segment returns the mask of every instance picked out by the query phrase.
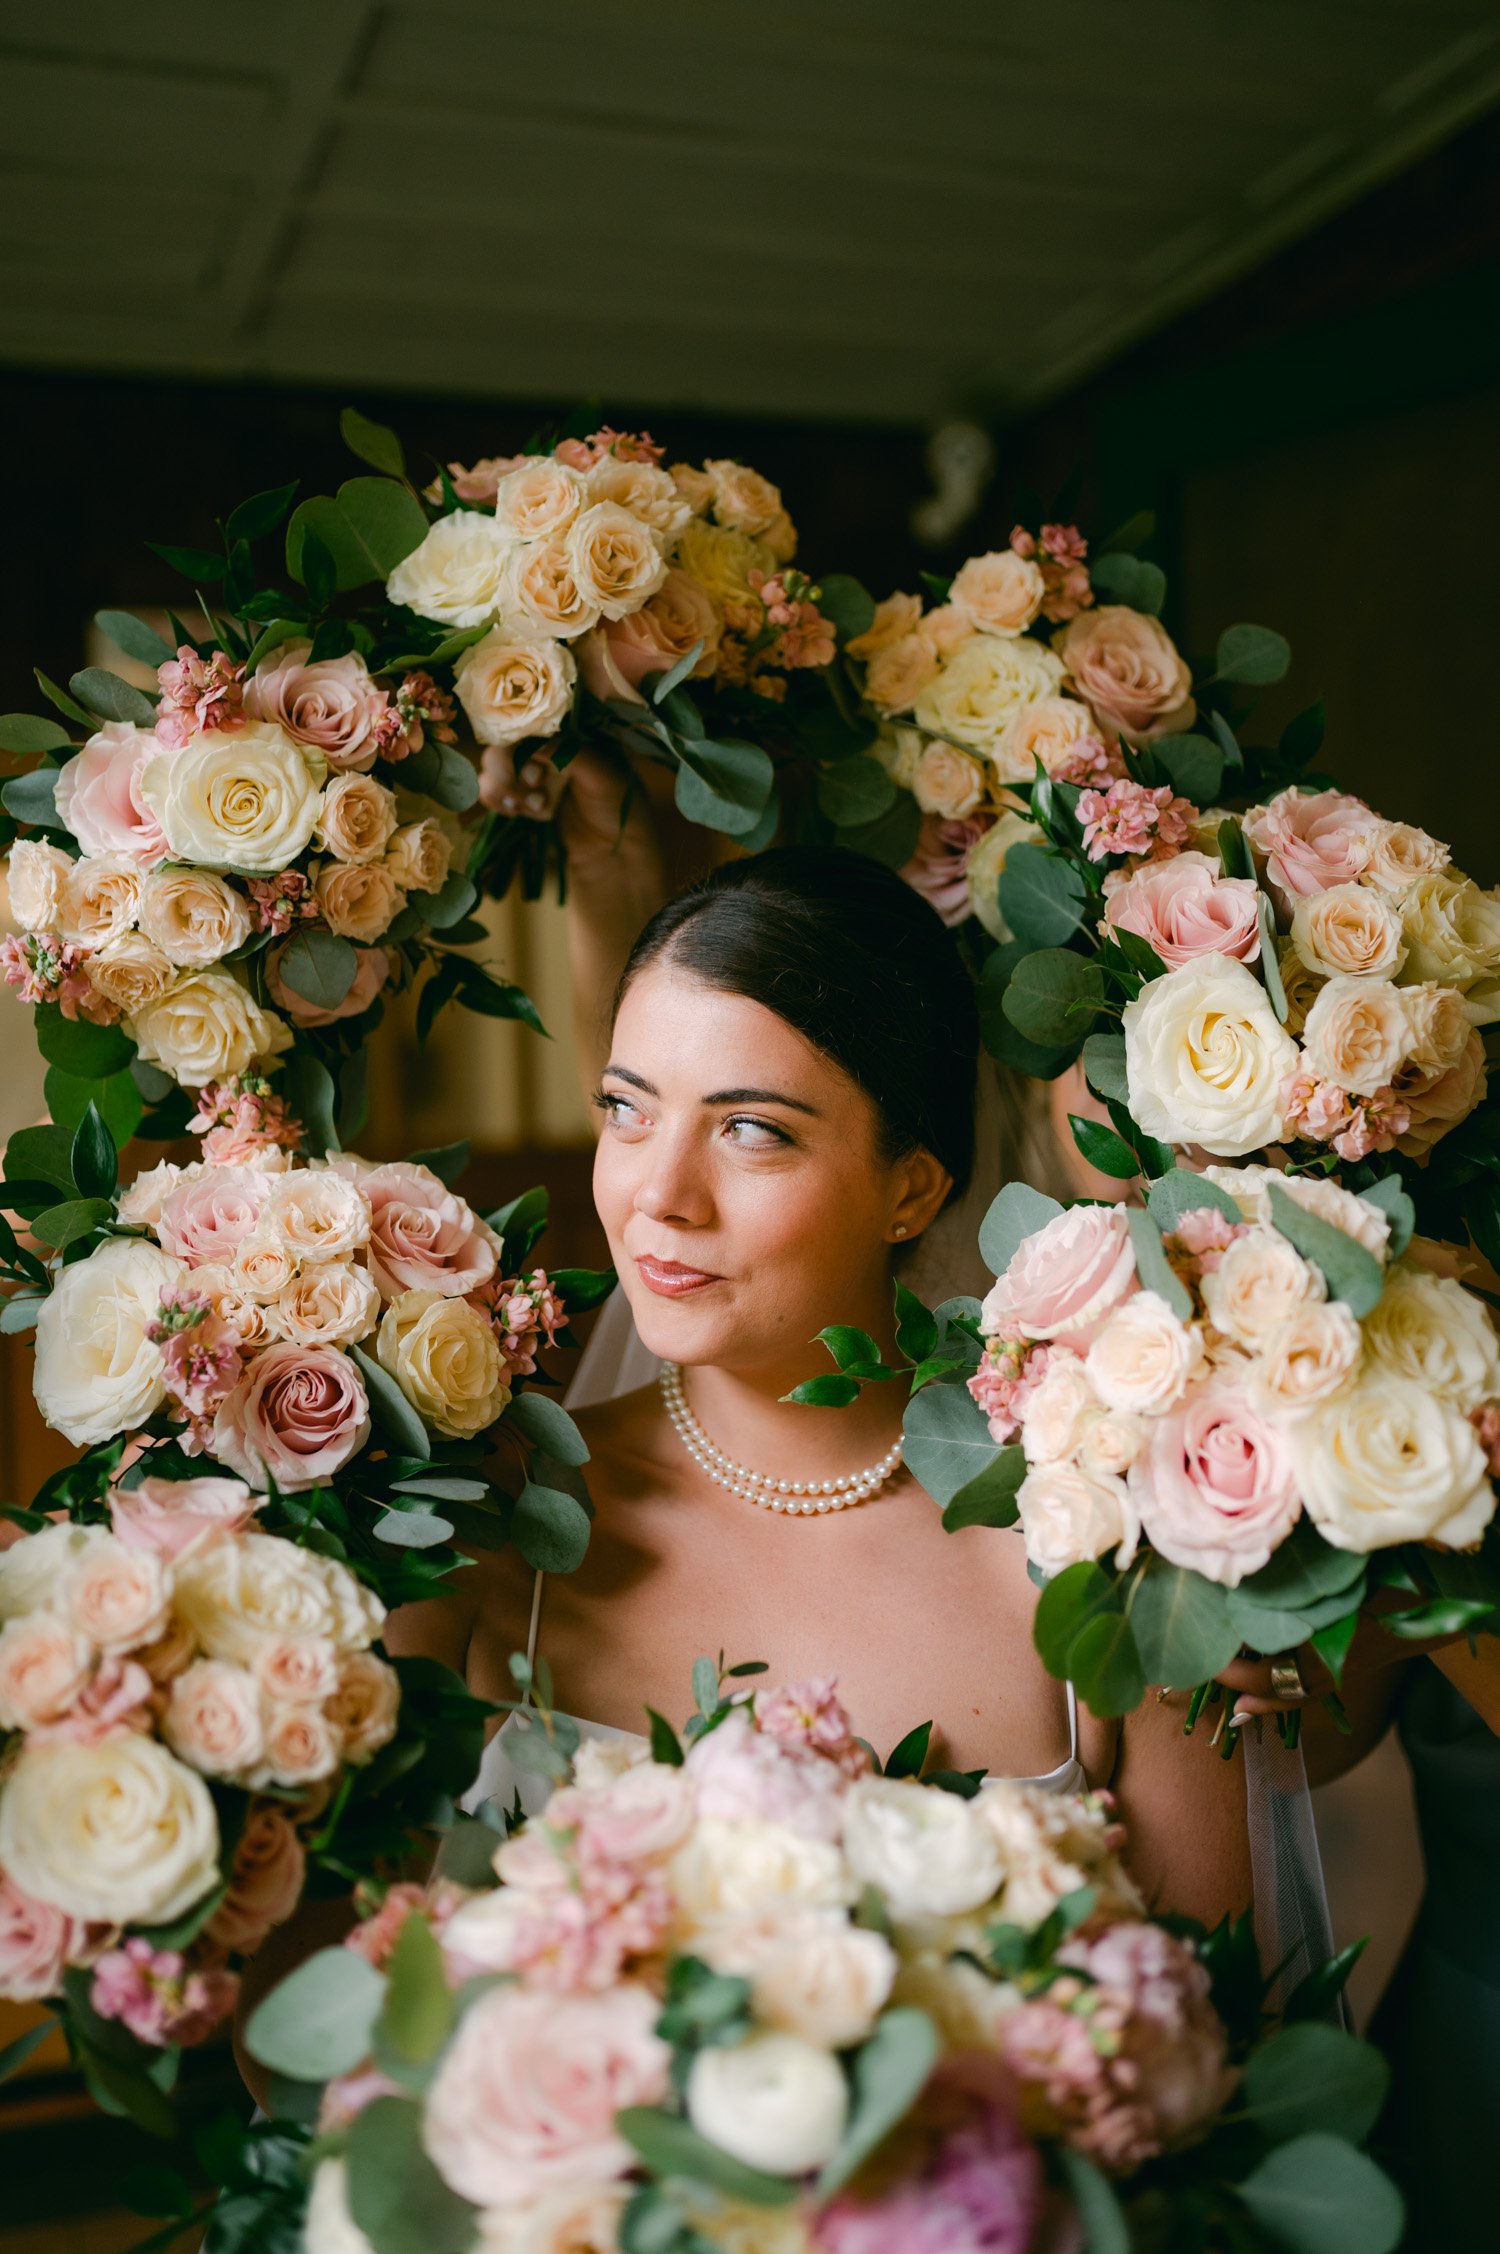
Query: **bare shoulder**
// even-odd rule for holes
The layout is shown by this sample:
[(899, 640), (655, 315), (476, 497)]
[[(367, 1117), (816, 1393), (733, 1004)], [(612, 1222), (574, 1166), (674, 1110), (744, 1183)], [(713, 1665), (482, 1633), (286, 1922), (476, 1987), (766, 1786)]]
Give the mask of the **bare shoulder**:
[(669, 1433), (656, 1386), (649, 1385), (575, 1411), (575, 1419), (591, 1453), (585, 1474), (593, 1494), (622, 1502), (659, 1489), (668, 1468), (664, 1445)]

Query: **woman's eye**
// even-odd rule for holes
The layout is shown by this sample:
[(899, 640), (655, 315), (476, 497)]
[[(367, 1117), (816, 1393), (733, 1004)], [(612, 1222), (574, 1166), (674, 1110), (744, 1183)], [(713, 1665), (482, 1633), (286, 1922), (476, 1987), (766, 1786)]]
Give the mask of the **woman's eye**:
[(629, 1129), (645, 1125), (643, 1115), (628, 1099), (614, 1092), (602, 1091), (594, 1098), (597, 1107), (603, 1112), (611, 1125), (618, 1128)]
[(767, 1148), (785, 1145), (791, 1140), (784, 1132), (767, 1121), (753, 1117), (732, 1117), (725, 1122), (725, 1132), (738, 1146), (749, 1148)]

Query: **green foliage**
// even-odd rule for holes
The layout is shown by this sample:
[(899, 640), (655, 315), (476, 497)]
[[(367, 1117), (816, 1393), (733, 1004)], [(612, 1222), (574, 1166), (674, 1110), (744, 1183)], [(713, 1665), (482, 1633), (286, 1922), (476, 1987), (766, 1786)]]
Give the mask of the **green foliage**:
[(1182, 1321), (1188, 1322), (1192, 1315), (1191, 1294), (1172, 1269), (1163, 1250), (1159, 1227), (1150, 1212), (1134, 1208), (1127, 1210), (1126, 1217), (1136, 1261), (1137, 1273), (1143, 1288), (1158, 1295)]
[(1406, 1251), (1415, 1230), (1416, 1216), (1414, 1203), (1397, 1174), (1391, 1174), (1362, 1189), (1359, 1194), (1369, 1204), (1386, 1214), (1390, 1222), (1390, 1235), (1387, 1246), (1387, 1258), (1394, 1261)]
[(1201, 809), (1215, 803), (1223, 784), (1226, 760), (1222, 747), (1211, 738), (1193, 734), (1160, 737), (1151, 745), (1153, 756), (1165, 770), (1174, 790)]
[(883, 1774), (889, 1778), (919, 1778), (927, 1757), (933, 1728), (933, 1720), (927, 1720), (906, 1733), (892, 1750), (883, 1765)]
[(937, 2030), (926, 2014), (909, 2006), (887, 2010), (854, 2058), (852, 2068), (852, 2104), (840, 2145), (819, 2175), (816, 2194), (823, 2200), (842, 2187), (911, 2108), (926, 2082), (938, 2055)]
[(890, 810), (896, 799), (896, 783), (877, 759), (862, 753), (840, 760), (820, 771), (817, 780), (817, 798), (820, 811), (838, 827), (873, 823)]
[(858, 1399), (859, 1381), (855, 1377), (834, 1373), (821, 1373), (795, 1386), (783, 1399), (789, 1404), (810, 1406), (847, 1407)]
[(456, 2022), (454, 1999), (447, 1982), (442, 1951), (426, 1918), (416, 1915), (405, 1918), (385, 1969), (387, 1988), (374, 2031), (373, 2046), (376, 2058), (395, 2079), (402, 2079), (402, 2068), (430, 2067)]
[(355, 1951), (329, 1946), (308, 1957), (262, 1999), (250, 2016), (245, 2033), (246, 2048), (257, 2061), (277, 2072), (301, 2080), (319, 2082), (350, 2071), (367, 2056), (387, 1987), (386, 1978)]
[(575, 1421), (562, 1405), (544, 1392), (529, 1389), (512, 1397), (504, 1422), (519, 1431), (534, 1445), (544, 1449), (560, 1462), (577, 1467), (589, 1461), (589, 1449)]
[(1021, 1242), (1063, 1212), (1061, 1203), (1021, 1182), (1011, 1182), (1004, 1187), (990, 1205), (980, 1229), (979, 1248), (987, 1266), (998, 1276), (1005, 1272)]
[(127, 723), (149, 728), (153, 726), (156, 716), (156, 707), (152, 700), (110, 670), (90, 666), (74, 674), (69, 683), (72, 693), (88, 710), (106, 721)]
[(842, 645), (868, 631), (874, 620), (876, 609), (875, 600), (856, 578), (845, 574), (831, 574), (820, 580), (818, 588), (818, 608), (834, 627), (838, 642)]
[[(428, 528), (425, 512), (408, 488), (388, 477), (357, 477), (342, 484), (336, 497), (316, 496), (300, 503), (290, 517), (285, 541), (288, 573), (320, 602), (336, 591), (347, 591), (388, 578), (399, 562), (422, 542)], [(330, 586), (325, 563), (332, 568)]]
[(1207, 1209), (1218, 1210), (1237, 1223), (1244, 1218), (1234, 1199), (1215, 1183), (1184, 1168), (1178, 1168), (1162, 1175), (1150, 1183), (1147, 1192), (1147, 1207), (1163, 1233), (1170, 1233), (1184, 1213)]
[(1227, 627), (1220, 635), (1216, 652), (1214, 679), (1250, 687), (1263, 687), (1281, 681), (1290, 665), (1291, 651), (1287, 640), (1274, 630), (1251, 624), (1238, 624)]
[(919, 1297), (898, 1278), (894, 1287), (894, 1301), (897, 1324), (896, 1339), (898, 1350), (913, 1363), (919, 1363), (932, 1353), (939, 1340), (939, 1325), (936, 1317)]
[(56, 809), (55, 794), (57, 770), (49, 766), (41, 766), (25, 773), (8, 777), (0, 787), (0, 803), (15, 820), (30, 826), (63, 832), (66, 827)]
[(1106, 1100), (1128, 1105), (1129, 1091), (1125, 1057), (1125, 1040), (1122, 1034), (1090, 1034), (1083, 1046), (1082, 1059), (1086, 1081), (1095, 1094)]
[(1061, 948), (1084, 925), (1088, 899), (1085, 882), (1071, 862), (1040, 843), (1022, 842), (1012, 846), (999, 879), (998, 898), (1001, 913), (1016, 938), (1031, 948)]
[(79, 1079), (107, 1078), (125, 1069), (135, 1056), (135, 1044), (116, 1026), (101, 1026), (84, 1019), (69, 1020), (55, 1003), (42, 1004), (34, 1013), (33, 1024), (40, 1052), (47, 1061)]
[(907, 792), (898, 792), (888, 811), (871, 822), (847, 825), (837, 830), (834, 841), (837, 846), (859, 852), (887, 866), (900, 869), (912, 858), (921, 832), (922, 816), (914, 798)]
[(1273, 1226), (1323, 1273), (1330, 1298), (1343, 1301), (1357, 1318), (1365, 1316), (1377, 1305), (1384, 1289), (1384, 1272), (1380, 1261), (1344, 1231), (1298, 1204), (1275, 1182), (1266, 1185), (1269, 1213)]
[(1082, 2224), (1087, 2254), (1131, 2254), (1131, 2233), (1113, 2185), (1097, 2166), (1083, 2154), (1062, 2143), (1056, 2149), (1063, 2179)]
[(1131, 1146), (1110, 1128), (1097, 1121), (1069, 1113), (1068, 1118), (1074, 1142), (1080, 1153), (1091, 1166), (1115, 1179), (1132, 1180), (1141, 1172), (1140, 1162)]
[[(1028, 1468), (1023, 1450), (1017, 1443), (1001, 1447), (992, 1460), (953, 1493), (943, 1509), (943, 1529), (953, 1532), (975, 1524), (1000, 1529), (1014, 1524), (1019, 1516), (1018, 1492)], [(936, 1390), (953, 1394), (956, 1388), (941, 1388)]]
[(1091, 1030), (1091, 1020), (1104, 996), (1104, 976), (1097, 962), (1068, 950), (1049, 948), (1028, 954), (1017, 966), (1004, 993), (1003, 1012), (1023, 1036), (1042, 1045), (1055, 1047), (1077, 1042)]
[(681, 2116), (659, 2107), (628, 2107), (616, 2116), (616, 2127), (652, 2174), (703, 2186), (752, 2205), (776, 2207), (789, 2204), (797, 2197), (799, 2187), (795, 2180), (774, 2176), (746, 2165), (708, 2142)]
[(175, 659), (176, 649), (145, 621), (128, 611), (107, 609), (96, 612), (94, 624), (128, 657), (153, 668)]
[(940, 1508), (945, 1508), (978, 1476), (989, 1469), (998, 1453), (983, 1414), (962, 1385), (934, 1383), (913, 1396), (905, 1412), (903, 1454), (907, 1467)]
[(140, 1125), (144, 1107), (140, 1093), (128, 1070), (102, 1078), (80, 1079), (52, 1065), (45, 1076), (44, 1091), (47, 1110), (55, 1125), (76, 1129), (90, 1105), (97, 1110), (117, 1149), (128, 1143)]
[(1151, 1553), (1145, 1561), (1144, 1571), (1135, 1583), (1129, 1607), (1129, 1627), (1148, 1682), (1184, 1689), (1214, 1677), (1233, 1659), (1241, 1640), (1229, 1612), (1226, 1592), (1220, 1585)]
[(350, 2125), (345, 2152), (347, 2195), (351, 2217), (377, 2254), (467, 2254), (478, 2238), (476, 2209), (449, 2188), (426, 2153), (422, 2135), (422, 2113), (418, 2102), (404, 2097), (382, 2096), (365, 2107)]
[(431, 1456), (432, 1442), (425, 1425), (394, 1378), (360, 1346), (354, 1345), (348, 1349), (364, 1381), (373, 1419), (390, 1442), (410, 1456), (426, 1458)]
[(560, 1487), (528, 1477), (515, 1504), (510, 1527), (511, 1540), (527, 1563), (540, 1572), (564, 1573), (576, 1570), (587, 1550), (591, 1520), (586, 1506), (576, 1495)]
[(1276, 2147), (1237, 2187), (1241, 2199), (1280, 2254), (1365, 2254), (1391, 2254), (1403, 2234), (1404, 2210), (1397, 2190), (1375, 2164), (1338, 2137), (1316, 2131)]
[(406, 474), (404, 454), (399, 438), (389, 427), (371, 420), (352, 406), (341, 410), (339, 422), (340, 433), (348, 449), (388, 477), (402, 480)]
[(686, 819), (737, 838), (753, 831), (767, 809), (774, 786), (774, 767), (763, 747), (738, 739), (714, 740), (704, 737), (689, 745), (678, 738), (678, 765), (675, 786), (676, 806)]
[(304, 926), (293, 933), (280, 956), (279, 975), (289, 987), (319, 1010), (334, 1010), (347, 996), (359, 969), (359, 955), (352, 943), (329, 930)]
[(24, 755), (45, 754), (54, 751), (72, 749), (68, 732), (46, 718), (23, 713), (12, 713), (0, 717), (0, 751)]
[(1165, 573), (1154, 563), (1122, 551), (1094, 557), (1090, 565), (1090, 579), (1097, 594), (1106, 602), (1122, 604), (1154, 617), (1159, 617), (1164, 603), (1167, 583)]

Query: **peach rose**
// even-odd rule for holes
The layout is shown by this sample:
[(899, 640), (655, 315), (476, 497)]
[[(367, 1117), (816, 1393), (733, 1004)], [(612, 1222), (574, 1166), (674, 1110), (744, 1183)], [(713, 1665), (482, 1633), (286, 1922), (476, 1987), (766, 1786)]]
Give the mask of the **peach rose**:
[(339, 1681), (339, 1659), (332, 1641), (326, 1637), (301, 1635), (275, 1638), (257, 1650), (250, 1669), (264, 1696), (279, 1704), (320, 1705), (332, 1695)]
[(326, 788), (315, 833), (316, 840), (340, 862), (356, 864), (378, 861), (385, 853), (397, 827), (396, 800), (392, 792), (366, 774), (347, 773), (334, 776)]
[(1429, 983), (1401, 987), (1410, 1033), (1408, 1064), (1423, 1073), (1446, 1072), (1462, 1059), (1468, 1047), (1472, 1026), (1463, 997), (1451, 987)]
[(80, 751), (63, 763), (56, 776), (54, 794), (58, 815), (84, 851), (91, 855), (124, 855), (143, 868), (153, 867), (168, 856), (167, 840), (138, 787), (142, 768), (162, 747), (152, 731), (125, 723), (107, 723), (88, 739)]
[(446, 2183), (481, 2206), (503, 2206), (532, 2200), (585, 2179), (604, 2180), (623, 2175), (635, 2162), (632, 2149), (615, 2129), (615, 2116), (627, 2106), (658, 2103), (667, 2093), (670, 2050), (654, 2030), (660, 2004), (648, 1988), (624, 1981), (604, 1994), (560, 1995), (501, 1986), (482, 1996), (465, 2014), (428, 2091), (423, 2140)]
[(160, 999), (174, 981), (173, 965), (157, 946), (141, 932), (125, 932), (87, 959), (83, 967), (91, 987), (125, 1016), (133, 1016)]
[(1414, 1084), (1403, 1083), (1399, 1088), (1400, 1100), (1408, 1111), (1408, 1126), (1395, 1145), (1403, 1153), (1422, 1158), (1443, 1136), (1465, 1119), (1484, 1101), (1487, 1082), (1485, 1049), (1480, 1033), (1472, 1030), (1459, 1061), (1444, 1072), (1428, 1074)]
[(849, 656), (867, 662), (898, 642), (915, 633), (922, 621), (922, 599), (914, 594), (896, 592), (877, 603), (871, 625), (861, 634), (850, 638), (846, 646)]
[(571, 651), (550, 638), (526, 640), (498, 627), (462, 653), (455, 668), (455, 690), (481, 745), (509, 746), (529, 737), (549, 737), (571, 709), (577, 668)]
[(133, 928), (138, 918), (141, 893), (141, 871), (136, 861), (121, 853), (86, 857), (72, 865), (61, 886), (59, 903), (61, 936), (70, 941), (97, 951)]
[(330, 1724), (342, 1739), (342, 1758), (349, 1763), (362, 1766), (394, 1736), (398, 1725), (401, 1693), (399, 1677), (389, 1664), (370, 1651), (351, 1654), (343, 1662), (336, 1687), (326, 1702), (325, 1711)]
[(780, 489), (752, 468), (731, 459), (705, 460), (704, 473), (712, 480), (714, 514), (722, 525), (752, 536), (767, 533), (784, 513)]
[(56, 931), (61, 923), (63, 890), (73, 873), (75, 861), (57, 847), (32, 839), (18, 839), (11, 848), (6, 873), (10, 914), (18, 926), (24, 931)]
[(938, 655), (920, 632), (914, 632), (881, 647), (867, 665), (865, 696), (877, 710), (891, 714), (910, 712), (923, 689), (936, 677), (939, 667)]
[(438, 891), (446, 880), (452, 863), (453, 845), (439, 823), (430, 817), (399, 827), (393, 835), (386, 855), (385, 866), (399, 887), (408, 892), (430, 893)]
[(86, 1924), (27, 1894), (0, 1869), (0, 1998), (12, 2003), (40, 2002), (58, 1993), (66, 1968), (87, 1958), (89, 1934)]
[(1081, 696), (1128, 739), (1139, 741), (1188, 728), (1195, 717), (1191, 672), (1158, 620), (1125, 606), (1107, 604), (1082, 612), (1068, 623), (1055, 645)]
[(1218, 953), (1248, 964), (1258, 959), (1261, 945), (1257, 887), (1251, 879), (1225, 878), (1207, 855), (1184, 851), (1166, 860), (1141, 864), (1109, 897), (1105, 911), (1107, 924), (1142, 936), (1168, 968), (1176, 968), (1201, 956)]
[(166, 867), (147, 875), (142, 882), (139, 912), (140, 928), (174, 965), (195, 970), (217, 963), (244, 943), (251, 933), (250, 913), (244, 897), (219, 873), (188, 867)]
[(354, 978), (342, 999), (330, 1007), (319, 1007), (287, 983), (280, 972), (286, 944), (268, 950), (265, 961), (267, 991), (273, 1004), (298, 1028), (319, 1028), (365, 1012), (384, 989), (391, 971), (391, 955), (384, 947), (357, 947), (357, 965)]
[(266, 1310), (242, 1291), (229, 1265), (222, 1261), (209, 1261), (193, 1268), (191, 1288), (195, 1294), (207, 1300), (211, 1314), (230, 1328), (246, 1351), (256, 1351), (271, 1341), (273, 1334)]
[(1393, 1081), (1408, 1056), (1411, 1031), (1401, 992), (1387, 980), (1342, 976), (1329, 979), (1309, 1009), (1303, 1032), (1304, 1055), (1311, 1070), (1354, 1094), (1370, 1096)]
[(1364, 801), (1335, 791), (1303, 793), (1294, 786), (1280, 792), (1266, 804), (1252, 808), (1243, 817), (1244, 834), (1266, 861), (1270, 884), (1287, 900), (1311, 896), (1359, 876), (1368, 858), (1370, 833), (1378, 821)]
[(278, 1335), (298, 1345), (346, 1346), (366, 1338), (379, 1321), (380, 1299), (374, 1280), (366, 1270), (335, 1261), (309, 1267), (284, 1289), (270, 1312), (270, 1321)]
[(211, 1944), (231, 1954), (249, 1954), (261, 1944), (271, 1927), (288, 1919), (300, 1901), (305, 1880), (306, 1855), (296, 1830), (281, 1809), (269, 1802), (259, 1802), (251, 1807), (239, 1838), (228, 1890), (210, 1922), (205, 1936)]
[(919, 757), (910, 788), (922, 812), (948, 819), (960, 819), (976, 810), (986, 795), (986, 774), (976, 758), (943, 741), (929, 744)]
[(1084, 1349), (1106, 1317), (1136, 1286), (1136, 1269), (1126, 1216), (1119, 1207), (1080, 1206), (1058, 1214), (1020, 1243), (1006, 1271), (992, 1287), (981, 1312), (981, 1328), (985, 1336), (1017, 1336), (1057, 1340)]
[(1214, 1270), (1203, 1277), (1202, 1290), (1208, 1319), (1219, 1331), (1253, 1353), (1267, 1345), (1272, 1334), (1309, 1305), (1323, 1301), (1327, 1293), (1322, 1273), (1273, 1228), (1257, 1225), (1223, 1249)]
[(169, 1571), (160, 1552), (128, 1545), (113, 1535), (102, 1535), (74, 1560), (60, 1580), (58, 1595), (59, 1607), (76, 1632), (102, 1652), (124, 1654), (155, 1639), (166, 1626), (172, 1586)]
[(1305, 1304), (1269, 1333), (1246, 1378), (1250, 1396), (1257, 1409), (1271, 1420), (1302, 1414), (1339, 1392), (1359, 1368), (1363, 1343), (1359, 1323), (1343, 1302)]
[(1328, 979), (1342, 975), (1387, 979), (1396, 977), (1406, 956), (1399, 917), (1377, 893), (1358, 883), (1343, 883), (1311, 897), (1299, 898), (1292, 917), (1291, 936), (1295, 951), (1310, 970)]
[(1009, 548), (968, 559), (955, 576), (948, 595), (952, 606), (980, 632), (1008, 636), (1023, 633), (1039, 615), (1046, 587), (1038, 564)]
[(515, 540), (534, 543), (567, 532), (585, 504), (585, 483), (578, 471), (546, 455), (531, 458), (499, 479), (495, 495), (495, 522), (497, 530)]
[(262, 1758), (256, 1780), (290, 1789), (331, 1777), (340, 1762), (340, 1749), (337, 1735), (322, 1710), (311, 1706), (277, 1706), (267, 1714)]
[(921, 634), (941, 660), (946, 659), (975, 634), (976, 629), (970, 617), (950, 602), (927, 611), (920, 621)]
[(66, 1621), (47, 1611), (10, 1619), (0, 1630), (0, 1729), (29, 1731), (60, 1719), (82, 1693), (92, 1676), (95, 1655), (93, 1645)]
[(1079, 1464), (1057, 1461), (1032, 1466), (1016, 1494), (1028, 1560), (1049, 1577), (1076, 1563), (1114, 1553), (1115, 1563), (1122, 1568), (1131, 1561), (1139, 1541), (1139, 1512), (1123, 1478), (1085, 1471)]
[(580, 587), (569, 538), (561, 534), (550, 539), (516, 549), (508, 564), (505, 585), (505, 611), (527, 630), (564, 641), (579, 636), (595, 625), (600, 615), (597, 604)]
[(1109, 1409), (1126, 1414), (1159, 1415), (1177, 1402), (1203, 1359), (1202, 1332), (1185, 1324), (1156, 1292), (1140, 1289), (1110, 1314), (1090, 1345), (1084, 1367), (1093, 1392)]
[(453, 1297), (469, 1293), (495, 1273), (494, 1240), (467, 1203), (426, 1167), (408, 1162), (396, 1162), (362, 1171), (356, 1178), (372, 1214), (368, 1262), (383, 1297), (390, 1299), (407, 1290), (433, 1290)]
[(624, 459), (607, 453), (584, 474), (587, 500), (615, 503), (651, 529), (665, 552), (695, 514), (691, 502), (684, 496), (671, 473), (650, 462)]
[(1300, 1517), (1301, 1504), (1290, 1456), (1278, 1429), (1261, 1418), (1240, 1382), (1221, 1373), (1193, 1390), (1182, 1405), (1154, 1424), (1149, 1452), (1133, 1467), (1128, 1480), (1147, 1540), (1169, 1561), (1231, 1588), (1266, 1564)]
[(332, 1169), (295, 1169), (273, 1179), (267, 1206), (268, 1217), (295, 1258), (302, 1263), (345, 1259), (369, 1240), (371, 1207), (358, 1182)]
[(585, 508), (568, 535), (572, 566), (582, 598), (607, 619), (617, 619), (634, 610), (662, 585), (668, 568), (650, 529), (614, 502), (596, 502)]
[(586, 637), (579, 650), (580, 673), (588, 690), (602, 701), (615, 697), (642, 703), (640, 684), (648, 674), (667, 672), (701, 641), (705, 648), (694, 670), (694, 679), (713, 673), (721, 632), (718, 615), (703, 588), (686, 573), (672, 568), (655, 594), (636, 612), (600, 627)]
[(152, 1550), (172, 1562), (222, 1535), (238, 1533), (252, 1521), (257, 1500), (242, 1480), (205, 1476), (180, 1481), (157, 1477), (145, 1478), (132, 1487), (112, 1487), (108, 1496), (113, 1532), (126, 1547)]
[(994, 752), (994, 763), (1002, 781), (1031, 782), (1038, 759), (1049, 777), (1077, 783), (1119, 772), (1119, 761), (1106, 734), (1087, 705), (1072, 697), (1047, 696), (1021, 710), (1007, 727)]
[(1362, 874), (1364, 881), (1401, 898), (1420, 878), (1443, 871), (1452, 859), (1449, 848), (1415, 825), (1383, 820), (1376, 823), (1367, 836), (1367, 856)]
[(319, 908), (330, 929), (342, 937), (367, 943), (380, 939), (405, 905), (405, 896), (386, 867), (378, 863), (361, 865), (330, 861), (319, 866), (313, 885)]
[(371, 1431), (368, 1401), (356, 1365), (335, 1348), (271, 1345), (253, 1362), (217, 1413), (212, 1450), (222, 1461), (260, 1490), (269, 1476), (282, 1491), (301, 1491), (326, 1479), (362, 1448)]
[(199, 1659), (173, 1680), (162, 1725), (168, 1745), (199, 1773), (228, 1777), (249, 1772), (261, 1758), (265, 1742), (260, 1693), (254, 1677), (245, 1669), (223, 1660)]
[(208, 1168), (178, 1182), (165, 1199), (154, 1229), (165, 1252), (193, 1267), (205, 1262), (230, 1266), (241, 1240), (253, 1233), (272, 1195), (272, 1176), (248, 1165)]
[(253, 716), (276, 724), (295, 740), (320, 751), (331, 769), (348, 772), (369, 770), (379, 751), (378, 727), (388, 708), (388, 698), (373, 680), (362, 657), (353, 652), (309, 664), (310, 642), (287, 642), (270, 654), (245, 686), (245, 710)]
[(247, 1297), (264, 1305), (276, 1299), (290, 1283), (296, 1271), (297, 1263), (289, 1248), (267, 1220), (237, 1246), (231, 1268), (234, 1285)]

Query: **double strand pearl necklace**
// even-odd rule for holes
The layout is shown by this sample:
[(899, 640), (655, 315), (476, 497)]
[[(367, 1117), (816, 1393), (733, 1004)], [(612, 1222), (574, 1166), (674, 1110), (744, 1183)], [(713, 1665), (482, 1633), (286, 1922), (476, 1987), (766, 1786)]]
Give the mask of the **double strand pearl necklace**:
[(680, 1365), (665, 1361), (659, 1375), (660, 1392), (669, 1419), (692, 1460), (714, 1483), (753, 1503), (787, 1515), (815, 1515), (852, 1507), (874, 1496), (891, 1479), (902, 1459), (902, 1444), (899, 1438), (877, 1462), (858, 1473), (833, 1480), (786, 1480), (759, 1473), (726, 1456), (709, 1438), (687, 1404)]

